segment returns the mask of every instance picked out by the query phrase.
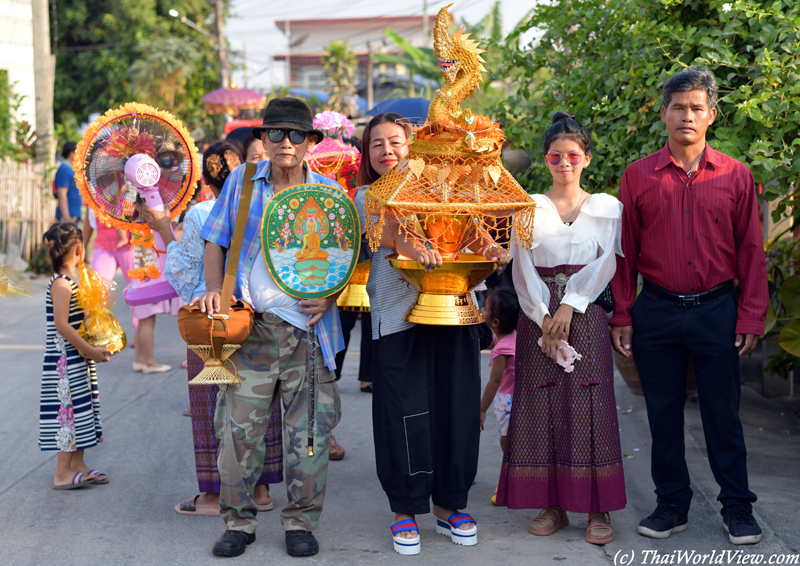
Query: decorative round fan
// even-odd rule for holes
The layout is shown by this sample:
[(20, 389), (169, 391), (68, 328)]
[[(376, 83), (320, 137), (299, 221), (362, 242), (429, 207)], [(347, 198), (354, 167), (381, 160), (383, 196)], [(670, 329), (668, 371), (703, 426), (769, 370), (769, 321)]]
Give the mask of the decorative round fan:
[(129, 305), (147, 304), (178, 296), (162, 275), (165, 262), (165, 247), (159, 235), (151, 233), (140, 213), (139, 204), (158, 210), (168, 210), (171, 218), (177, 217), (185, 208), (193, 194), (200, 175), (200, 161), (192, 138), (179, 120), (170, 114), (142, 104), (128, 103), (115, 110), (110, 110), (90, 125), (77, 147), (74, 162), (75, 180), (86, 203), (103, 223), (132, 232), (135, 249), (135, 264), (128, 274), (135, 280), (125, 289), (124, 298)]

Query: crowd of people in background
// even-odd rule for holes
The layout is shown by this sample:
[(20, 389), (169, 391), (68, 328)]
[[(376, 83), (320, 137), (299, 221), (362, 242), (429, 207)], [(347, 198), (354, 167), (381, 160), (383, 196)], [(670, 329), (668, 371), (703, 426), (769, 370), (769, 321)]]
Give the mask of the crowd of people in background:
[[(757, 497), (748, 487), (744, 438), (738, 412), (740, 389), (738, 358), (752, 351), (763, 334), (767, 307), (767, 281), (753, 177), (746, 165), (709, 147), (705, 136), (716, 115), (717, 83), (708, 71), (690, 68), (670, 78), (664, 86), (661, 116), (669, 137), (663, 149), (630, 165), (623, 174), (618, 198), (583, 190), (582, 176), (595, 158), (590, 131), (571, 113), (558, 112), (543, 137), (542, 157), (553, 181), (531, 197), (537, 203), (530, 250), (506, 241), (470, 250), (500, 264), (481, 309), (486, 325), (444, 326), (413, 324), (402, 318), (418, 294), (385, 259), (397, 252), (432, 270), (442, 266), (440, 252), (405, 238), (396, 221), (388, 218), (376, 251), (364, 248), (362, 258), (372, 260), (367, 290), (372, 311), (362, 319), (359, 377), (362, 392), (371, 393), (376, 472), (388, 501), (393, 548), (402, 555), (417, 555), (423, 546), (417, 516), (432, 513), (437, 532), (466, 547), (478, 543), (478, 520), (465, 511), (477, 469), (481, 431), (493, 412), (503, 453), (494, 505), (539, 511), (528, 524), (531, 535), (552, 536), (569, 524), (569, 514), (586, 514), (585, 541), (599, 546), (615, 540), (611, 513), (627, 506), (614, 388), (612, 349), (634, 359), (642, 382), (652, 438), (652, 475), (657, 497), (655, 510), (638, 524), (638, 534), (659, 539), (686, 529), (692, 493), (684, 455), (683, 424), (687, 364), (693, 359), (711, 469), (720, 488), (722, 524), (733, 544), (756, 544), (762, 535), (751, 508)], [(260, 219), (270, 199), (287, 187), (307, 182), (342, 187), (310, 169), (303, 157), (323, 138), (306, 103), (289, 97), (270, 100), (260, 127), (238, 129), (203, 150), (204, 199), (189, 210), (176, 233), (168, 214), (145, 210), (147, 225), (161, 235), (167, 247), (167, 278), (181, 300), (134, 307), (136, 370), (151, 374), (172, 369), (153, 360), (153, 329), (157, 314), (174, 313), (176, 304), (197, 303), (206, 313), (218, 312), (226, 262), (236, 262), (234, 296), (253, 306), (256, 322), (250, 338), (233, 356), (241, 387), (190, 386), (189, 397), (199, 494), (175, 506), (176, 513), (221, 516), (226, 530), (213, 546), (214, 555), (237, 556), (254, 542), (259, 513), (273, 509), (268, 485), (286, 481), (288, 502), (280, 513), (289, 555), (309, 557), (320, 550), (315, 537), (326, 489), (328, 460), (345, 456), (331, 433), (342, 415), (338, 386), (350, 333), (360, 316), (339, 311), (334, 298), (299, 301), (280, 290), (261, 259)], [(89, 217), (80, 230), (81, 204), (71, 165), (76, 144), (66, 143), (54, 185), (59, 222), (43, 236), (54, 267), (46, 296), (47, 334), (42, 383), (39, 441), (42, 450), (59, 451), (53, 489), (74, 489), (108, 482), (107, 475), (85, 464), (83, 451), (103, 441), (95, 362), (109, 361), (110, 351), (87, 344), (76, 331), (83, 314), (76, 300), (76, 269), (94, 237), (92, 267), (109, 280), (133, 262), (129, 235)], [(365, 233), (372, 210), (365, 190), (405, 158), (411, 129), (400, 114), (379, 114), (363, 129), (355, 204)], [(308, 392), (307, 357), (314, 346), (319, 360), (314, 458), (305, 457)], [(246, 185), (251, 192), (240, 257), (227, 257)], [(491, 372), (481, 393), (481, 348), (491, 347)], [(187, 351), (189, 381), (203, 368), (199, 357)], [(317, 323), (318, 345), (308, 342), (308, 325)]]

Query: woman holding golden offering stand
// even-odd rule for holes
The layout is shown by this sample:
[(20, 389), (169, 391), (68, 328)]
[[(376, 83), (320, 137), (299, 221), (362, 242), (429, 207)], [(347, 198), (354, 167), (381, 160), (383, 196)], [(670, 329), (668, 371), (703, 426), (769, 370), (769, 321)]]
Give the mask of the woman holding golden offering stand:
[(467, 506), (468, 493), (476, 475), (480, 430), (480, 374), (477, 324), (483, 320), (469, 292), (500, 265), (508, 263), (508, 253), (493, 240), (508, 242), (512, 236), (521, 245), (530, 246), (534, 203), (499, 161), (504, 132), (491, 119), (460, 109), (460, 104), (482, 81), (481, 49), (461, 31), (448, 35), (449, 15), (446, 7), (439, 12), (434, 27), (434, 47), (447, 84), (437, 92), (429, 108), (428, 121), (405, 143), (409, 150), (399, 163), (355, 198), (374, 253), (368, 287), (374, 327), (373, 423), (377, 473), (395, 515), (392, 531), (394, 550), (403, 555), (419, 554), (421, 546), (416, 514), (429, 513), (432, 500), (437, 533), (450, 537), (456, 545), (477, 545), (476, 519), (459, 511)]

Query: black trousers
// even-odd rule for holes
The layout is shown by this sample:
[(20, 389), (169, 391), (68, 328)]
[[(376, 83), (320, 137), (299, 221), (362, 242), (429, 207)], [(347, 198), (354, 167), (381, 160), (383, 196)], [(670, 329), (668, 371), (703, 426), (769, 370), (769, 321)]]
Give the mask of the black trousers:
[(736, 298), (733, 292), (700, 305), (684, 307), (642, 291), (631, 309), (633, 324), (632, 347), (645, 398), (652, 438), (651, 471), (659, 503), (675, 504), (680, 514), (688, 513), (692, 495), (684, 445), (684, 409), (686, 397), (686, 374), (690, 355), (695, 371), (701, 415), (711, 470), (720, 488), (718, 499), (724, 507), (739, 504), (748, 506), (756, 500), (756, 495), (748, 489), (744, 435), (738, 413), (741, 393), (738, 352), (734, 344), (737, 315)]
[(457, 510), (466, 508), (468, 495), (477, 471), (480, 436), (480, 375), (478, 333), (474, 326), (457, 327), (417, 325), (413, 328), (374, 340), (373, 369), (373, 426), (377, 473), (390, 502), (391, 510), (396, 513), (421, 514), (430, 512), (430, 499), (436, 505)]
[[(366, 382), (372, 381), (372, 331), (371, 316), (369, 312), (361, 313), (361, 329), (362, 329), (360, 346), (359, 381)], [(357, 321), (359, 313), (357, 312), (340, 310), (339, 312), (345, 348), (336, 354), (336, 368), (335, 370), (336, 380), (340, 380), (343, 365), (350, 341), (351, 332)]]

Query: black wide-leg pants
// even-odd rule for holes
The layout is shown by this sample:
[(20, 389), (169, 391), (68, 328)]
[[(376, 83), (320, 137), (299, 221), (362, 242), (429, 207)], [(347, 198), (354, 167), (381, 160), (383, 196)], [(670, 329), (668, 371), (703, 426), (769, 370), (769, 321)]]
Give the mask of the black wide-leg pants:
[(690, 355), (693, 364), (697, 383), (699, 404), (711, 470), (720, 488), (718, 499), (724, 508), (736, 504), (750, 506), (757, 496), (748, 489), (745, 442), (739, 412), (741, 389), (738, 352), (734, 344), (737, 315), (736, 298), (733, 292), (702, 304), (684, 307), (642, 291), (630, 311), (633, 322), (632, 350), (644, 393), (652, 438), (651, 471), (659, 503), (674, 504), (681, 515), (688, 512), (692, 496), (689, 473), (685, 458), (684, 431), (684, 409), (686, 398), (686, 376)]
[(390, 502), (391, 510), (396, 513), (419, 514), (429, 513), (431, 498), (435, 505), (458, 510), (466, 508), (468, 495), (477, 471), (480, 436), (480, 353), (476, 326), (439, 326), (417, 325), (410, 329), (373, 341), (373, 425), (377, 473)]
[[(372, 325), (370, 312), (363, 312), (361, 315), (361, 329), (360, 356), (358, 380), (362, 382), (372, 382)], [(335, 374), (336, 380), (340, 380), (344, 362), (349, 346), (351, 333), (356, 323), (359, 316), (359, 312), (340, 310), (339, 313), (345, 348), (337, 353), (335, 360), (336, 364)]]

